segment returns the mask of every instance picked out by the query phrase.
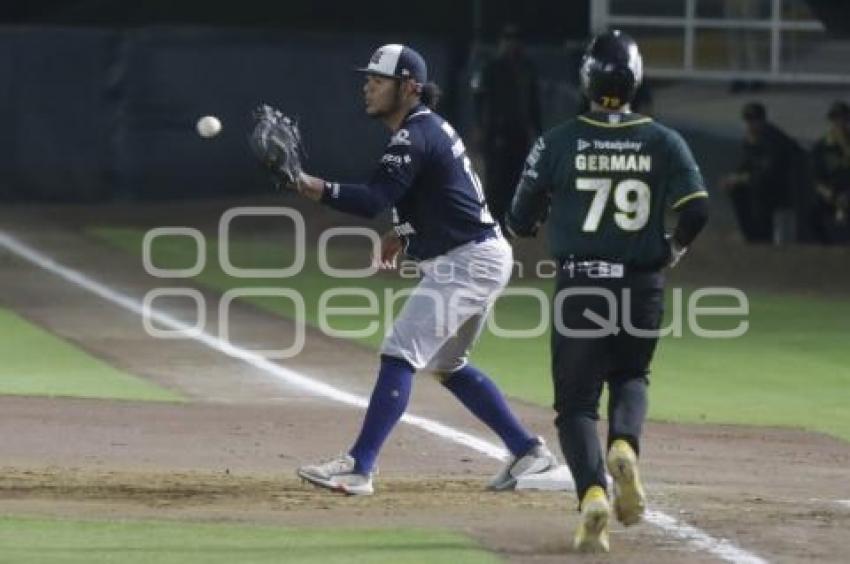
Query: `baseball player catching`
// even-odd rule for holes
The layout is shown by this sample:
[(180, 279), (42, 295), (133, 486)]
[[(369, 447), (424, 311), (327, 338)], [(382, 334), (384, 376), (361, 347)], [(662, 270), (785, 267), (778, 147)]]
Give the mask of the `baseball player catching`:
[(288, 118), (265, 106), (251, 140), (257, 155), (291, 189), (330, 208), (370, 218), (389, 208), (393, 209), (394, 228), (382, 237), (381, 263), (393, 263), (401, 252), (419, 261), (422, 277), (380, 348), (380, 369), (359, 436), (345, 455), (298, 469), (298, 476), (318, 486), (350, 494), (366, 495), (373, 494), (373, 470), (379, 451), (408, 405), (414, 374), (423, 370), (433, 372), (448, 391), (500, 437), (512, 455), (505, 467), (494, 476), (488, 487), (494, 490), (512, 490), (520, 477), (555, 469), (558, 462), (540, 438), (530, 434), (515, 417), (498, 388), (488, 376), (467, 362), (469, 353), (480, 333), (491, 306), (511, 278), (512, 251), (487, 208), (481, 183), (471, 166), (463, 141), (449, 123), (432, 110), (438, 89), (427, 81), (426, 61), (408, 46), (392, 44), (377, 48), (366, 67), (358, 70), (366, 76), (363, 90), (366, 114), (384, 123), (393, 133), (370, 181), (365, 184), (329, 182), (302, 172), (292, 140), (300, 141), (297, 130)]

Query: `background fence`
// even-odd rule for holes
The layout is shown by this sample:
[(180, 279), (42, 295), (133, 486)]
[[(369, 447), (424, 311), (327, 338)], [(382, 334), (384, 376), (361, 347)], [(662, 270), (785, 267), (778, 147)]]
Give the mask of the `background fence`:
[[(257, 166), (246, 144), (250, 112), (259, 102), (271, 103), (300, 118), (311, 167), (330, 176), (357, 180), (367, 174), (387, 135), (382, 126), (364, 117), (361, 95), (362, 78), (349, 70), (363, 65), (377, 45), (389, 41), (389, 37), (282, 33), (265, 30), (250, 31), (184, 28), (117, 30), (66, 28), (10, 28), (0, 31), (0, 117), (4, 131), (0, 143), (0, 189), (7, 199), (92, 200), (131, 198), (189, 197), (199, 195), (235, 195), (269, 189), (268, 179)], [(434, 39), (407, 37), (428, 59), (433, 77), (439, 82), (447, 81), (450, 49)], [(218, 137), (204, 141), (194, 131), (195, 120), (206, 113), (220, 116), (225, 127)]]

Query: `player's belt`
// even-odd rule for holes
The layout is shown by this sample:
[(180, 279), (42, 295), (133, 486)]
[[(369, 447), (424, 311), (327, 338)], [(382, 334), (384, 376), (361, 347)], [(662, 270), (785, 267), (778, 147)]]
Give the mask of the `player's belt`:
[(566, 260), (561, 262), (561, 269), (569, 274), (571, 278), (577, 275), (582, 275), (592, 279), (615, 279), (624, 278), (626, 271), (626, 265), (602, 260)]

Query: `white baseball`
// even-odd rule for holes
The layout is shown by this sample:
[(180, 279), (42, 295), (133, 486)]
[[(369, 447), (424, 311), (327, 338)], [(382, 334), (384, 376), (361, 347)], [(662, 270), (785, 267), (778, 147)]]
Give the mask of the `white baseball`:
[(204, 138), (210, 138), (216, 136), (221, 131), (222, 127), (221, 121), (217, 117), (210, 115), (199, 118), (196, 124), (196, 129), (199, 135)]

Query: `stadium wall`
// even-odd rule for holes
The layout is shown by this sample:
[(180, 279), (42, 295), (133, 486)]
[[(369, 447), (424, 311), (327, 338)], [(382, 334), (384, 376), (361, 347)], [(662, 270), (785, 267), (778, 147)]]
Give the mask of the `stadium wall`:
[[(89, 201), (123, 199), (175, 198), (253, 193), (269, 189), (268, 178), (257, 167), (245, 143), (250, 124), (250, 112), (260, 101), (275, 105), (300, 119), (311, 168), (333, 177), (355, 180), (364, 178), (387, 136), (381, 125), (366, 119), (362, 111), (361, 78), (349, 70), (364, 65), (375, 46), (398, 39), (384, 36), (293, 33), (267, 30), (159, 27), (121, 30), (97, 28), (9, 28), (0, 30), (0, 112), (6, 131), (0, 142), (0, 195), (15, 200)], [(442, 84), (448, 80), (451, 48), (443, 42), (422, 37), (407, 37), (428, 59), (433, 77)], [(206, 114), (218, 115), (224, 123), (222, 135), (203, 141), (194, 131), (195, 119)]]

